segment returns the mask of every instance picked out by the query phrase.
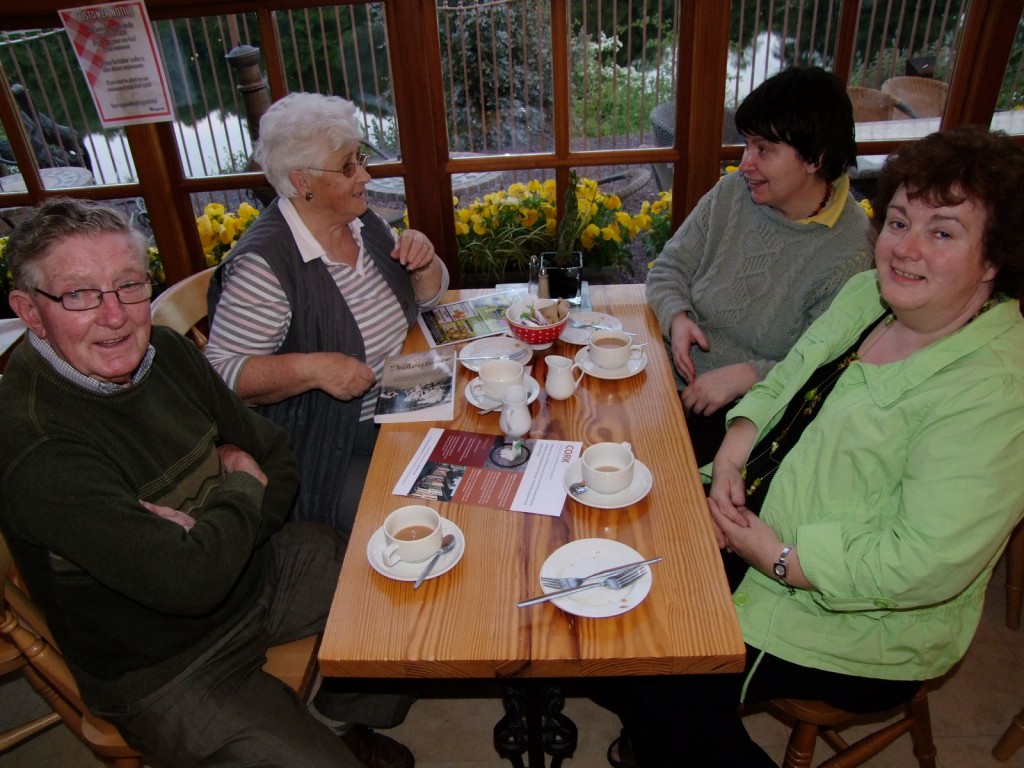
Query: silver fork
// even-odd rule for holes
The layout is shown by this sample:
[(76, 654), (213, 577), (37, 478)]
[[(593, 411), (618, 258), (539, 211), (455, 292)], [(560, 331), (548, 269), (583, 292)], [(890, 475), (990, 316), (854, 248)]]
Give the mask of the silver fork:
[[(565, 589), (579, 586), (593, 578), (602, 576), (606, 574), (612, 574), (619, 569), (623, 569), (620, 573), (629, 568), (628, 563), (627, 565), (619, 566), (601, 571), (581, 577), (576, 576), (556, 577), (542, 577), (540, 579), (542, 586), (552, 589)], [(634, 568), (659, 562), (664, 558), (659, 556), (634, 564)]]
[(607, 330), (618, 331), (627, 335), (633, 336), (637, 335), (635, 333), (613, 328), (609, 326), (598, 323), (583, 323), (570, 316), (568, 318), (568, 324), (575, 328), (592, 328), (596, 330)]
[(597, 587), (603, 587), (614, 590), (620, 590), (638, 580), (647, 573), (645, 566), (638, 566), (637, 568), (629, 570), (617, 575), (611, 576), (599, 582), (589, 583), (567, 589), (560, 590), (536, 597), (517, 603), (517, 607), (525, 607), (580, 592)]

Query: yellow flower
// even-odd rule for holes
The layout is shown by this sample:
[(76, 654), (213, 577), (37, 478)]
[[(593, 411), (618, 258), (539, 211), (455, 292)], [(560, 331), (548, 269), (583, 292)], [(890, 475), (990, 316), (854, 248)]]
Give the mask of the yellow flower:
[(243, 202), (239, 207), (238, 212), (239, 217), (247, 224), (259, 216), (259, 211), (247, 202)]
[(208, 203), (204, 210), (204, 214), (212, 219), (219, 219), (224, 215), (225, 207), (219, 203)]
[(597, 238), (601, 236), (601, 229), (594, 224), (589, 224), (583, 231), (580, 236), (580, 241), (581, 245), (584, 249), (590, 251), (593, 247)]
[(533, 227), (539, 219), (540, 214), (538, 210), (530, 208), (530, 209), (520, 210), (518, 215), (520, 216), (523, 225), (527, 227)]
[(610, 210), (614, 210), (621, 209), (622, 205), (620, 198), (617, 195), (611, 194), (604, 197), (603, 203), (605, 207)]
[(617, 225), (611, 224), (601, 229), (602, 236), (604, 240), (618, 242), (622, 242), (621, 234)]
[(859, 200), (859, 204), (865, 212), (869, 219), (874, 219), (874, 212), (870, 200), (864, 199), (860, 201)]
[(232, 243), (236, 239), (238, 235), (236, 231), (236, 219), (229, 213), (222, 223), (219, 239), (221, 243), (227, 245)]
[(470, 232), (470, 228), (465, 222), (460, 220), (455, 223), (455, 228), (457, 236), (466, 235)]
[(214, 239), (214, 235), (211, 221), (208, 214), (204, 214), (196, 219), (197, 226), (199, 233), (201, 244), (205, 250), (212, 246)]

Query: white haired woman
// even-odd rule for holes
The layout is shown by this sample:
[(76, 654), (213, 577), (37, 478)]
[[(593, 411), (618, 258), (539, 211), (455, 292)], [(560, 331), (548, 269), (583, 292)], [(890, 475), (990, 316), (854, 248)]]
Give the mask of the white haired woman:
[(448, 271), (425, 234), (409, 229), (396, 238), (390, 227), (368, 207), (365, 195), (367, 155), (360, 153), (362, 136), (354, 104), (339, 97), (294, 92), (272, 105), (261, 120), (255, 157), (278, 196), (240, 239), (211, 282), (209, 299), (211, 330), (206, 356), (225, 380), (248, 404), (288, 429), (301, 467), (301, 484), (293, 518), (328, 523), (345, 532), (350, 532), (377, 434), (373, 415), (384, 358), (399, 351), (419, 311), (435, 305), (448, 288)]

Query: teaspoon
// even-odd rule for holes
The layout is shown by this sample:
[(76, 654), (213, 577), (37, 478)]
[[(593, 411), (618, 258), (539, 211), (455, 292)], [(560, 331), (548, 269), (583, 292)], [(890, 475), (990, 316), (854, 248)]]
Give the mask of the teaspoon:
[(418, 577), (414, 585), (414, 589), (418, 588), (429, 574), (441, 556), (449, 551), (454, 547), (456, 540), (454, 535), (449, 533), (443, 537), (441, 546), (435, 553)]
[(576, 496), (579, 496), (587, 492), (588, 487), (585, 483), (581, 482), (576, 482), (571, 484), (569, 489), (572, 494)]

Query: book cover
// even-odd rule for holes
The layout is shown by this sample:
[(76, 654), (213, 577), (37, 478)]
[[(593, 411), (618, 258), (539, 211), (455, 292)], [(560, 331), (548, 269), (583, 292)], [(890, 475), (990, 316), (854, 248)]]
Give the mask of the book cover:
[(385, 361), (374, 419), (376, 423), (446, 420), (454, 419), (455, 386), (456, 382), (456, 354), (454, 349), (432, 350), (389, 357)]
[(563, 478), (570, 463), (582, 454), (582, 442), (530, 439), (523, 441), (524, 453), (511, 457), (503, 435), (492, 435), (437, 428), (431, 428), (393, 490), (393, 494), (431, 500), (477, 504), (501, 509), (553, 516), (560, 516), (566, 496)]

